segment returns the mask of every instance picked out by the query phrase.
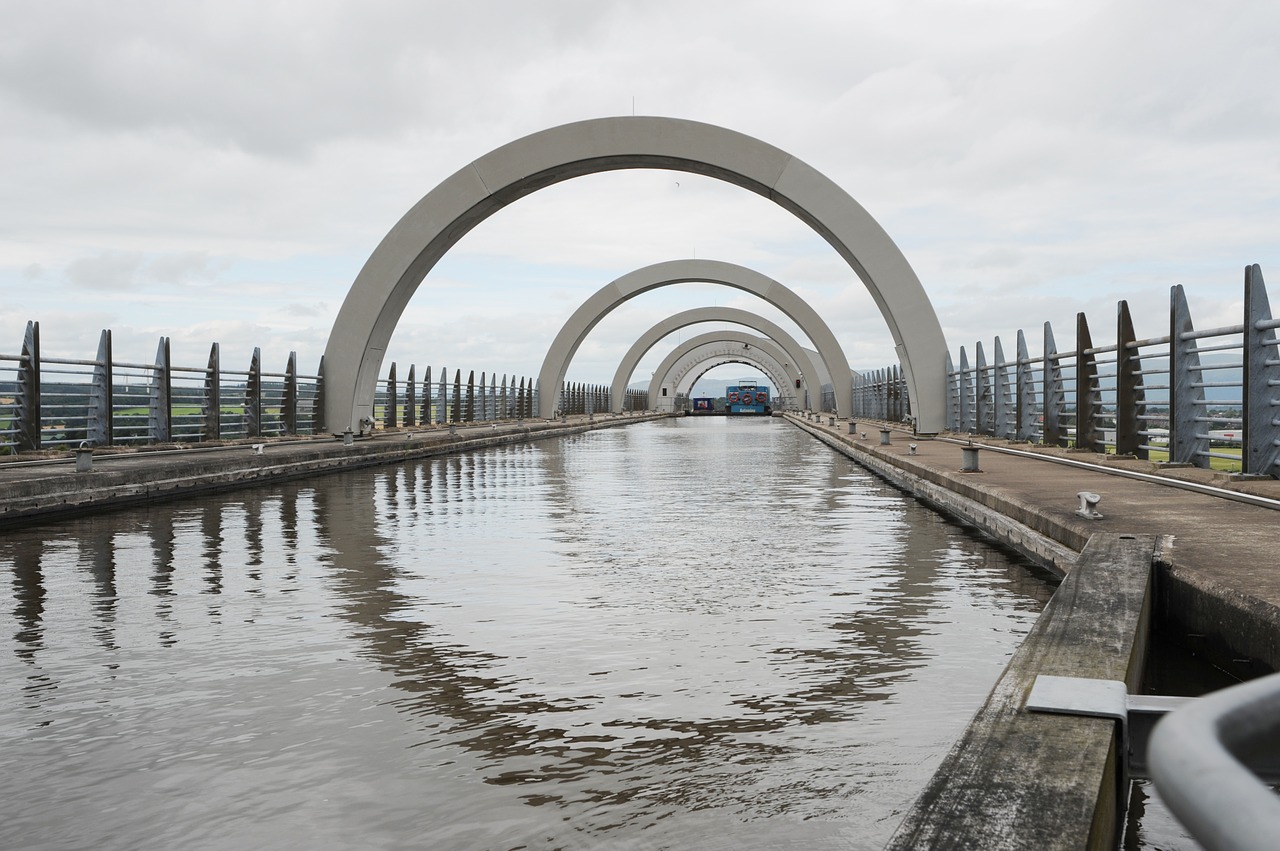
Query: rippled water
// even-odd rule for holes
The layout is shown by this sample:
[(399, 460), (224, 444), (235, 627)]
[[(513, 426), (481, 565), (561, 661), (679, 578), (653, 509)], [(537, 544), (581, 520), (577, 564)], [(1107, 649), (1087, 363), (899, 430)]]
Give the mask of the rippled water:
[(38, 848), (420, 847), (425, 848), (879, 848), (974, 712), (1052, 589), (1025, 569), (780, 421), (716, 419), (656, 422), (402, 466), (349, 473), (30, 529), (0, 538), (0, 666), (6, 685), (0, 705), (0, 846)]

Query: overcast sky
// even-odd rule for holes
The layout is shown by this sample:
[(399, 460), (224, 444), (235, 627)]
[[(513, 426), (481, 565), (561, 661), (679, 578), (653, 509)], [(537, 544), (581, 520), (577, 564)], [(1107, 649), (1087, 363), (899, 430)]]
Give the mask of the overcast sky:
[[(346, 291), (378, 241), (419, 198), (466, 163), (518, 137), (569, 121), (634, 113), (712, 122), (778, 146), (826, 174), (862, 204), (901, 247), (935, 305), (953, 353), (1000, 335), (1010, 351), (1021, 327), (1038, 353), (1042, 323), (1050, 320), (1063, 350), (1074, 345), (1074, 313), (1087, 312), (1096, 341), (1113, 339), (1116, 300), (1129, 299), (1141, 336), (1167, 333), (1168, 288), (1185, 284), (1198, 328), (1239, 322), (1243, 266), (1259, 262), (1280, 294), (1280, 4), (1177, 2), (743, 2), (556, 0), (545, 2), (41, 2), (0, 0), (0, 352), (16, 351), (27, 319), (39, 320), (46, 355), (91, 358), (101, 328), (112, 328), (117, 355), (150, 360), (160, 334), (172, 336), (175, 362), (202, 367), (212, 342), (221, 342), (225, 368), (243, 368), (260, 345), (267, 370), (282, 370), (290, 349), (313, 372)], [(828, 245), (788, 213), (748, 191), (688, 174), (639, 170), (579, 178), (538, 192), (500, 211), (463, 239), (427, 277), (397, 328), (388, 360), (534, 375), (551, 340), (572, 311), (597, 288), (642, 265), (692, 256), (746, 264), (802, 293), (834, 329), (856, 370), (894, 363), (890, 335), (863, 285)], [(660, 318), (686, 308), (717, 304), (751, 309), (803, 334), (763, 302), (722, 286), (682, 285), (639, 296), (598, 325), (570, 368), (570, 379), (606, 383), (631, 342)], [(672, 346), (666, 343), (640, 366), (644, 378)]]

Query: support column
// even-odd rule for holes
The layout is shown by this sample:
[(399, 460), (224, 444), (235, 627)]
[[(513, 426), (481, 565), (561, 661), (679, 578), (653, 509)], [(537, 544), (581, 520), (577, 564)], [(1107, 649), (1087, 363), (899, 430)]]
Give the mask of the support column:
[(1255, 264), (1245, 269), (1244, 362), (1243, 398), (1244, 412), (1243, 473), (1280, 478), (1280, 415), (1280, 351), (1277, 347), (1277, 331), (1280, 321), (1273, 319), (1260, 266)]
[(171, 380), (170, 343), (169, 337), (160, 337), (150, 384), (149, 403), (149, 433), (153, 442), (169, 442), (172, 438)]
[(21, 350), (17, 378), (17, 393), (15, 402), (16, 451), (39, 451), (41, 447), (41, 399), (39, 322), (28, 321)]
[(88, 439), (94, 446), (110, 446), (113, 442), (113, 367), (111, 330), (102, 330), (93, 372), (88, 417)]
[(1183, 334), (1190, 335), (1195, 331), (1182, 285), (1174, 285), (1171, 290), (1170, 360), (1170, 427), (1169, 450), (1171, 461), (1209, 468), (1210, 460), (1206, 454), (1209, 448), (1207, 433), (1201, 438), (1201, 424), (1196, 421), (1205, 414), (1203, 378), (1196, 339), (1183, 339)]

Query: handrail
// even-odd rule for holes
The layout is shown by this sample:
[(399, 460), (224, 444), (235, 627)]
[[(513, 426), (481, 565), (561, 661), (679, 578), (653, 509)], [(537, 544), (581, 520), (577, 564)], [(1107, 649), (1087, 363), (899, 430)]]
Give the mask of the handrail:
[(1173, 814), (1208, 851), (1262, 851), (1275, 848), (1280, 832), (1280, 798), (1258, 779), (1241, 756), (1280, 751), (1280, 672), (1216, 692), (1169, 714), (1155, 728), (1150, 747), (1150, 768), (1157, 790)]

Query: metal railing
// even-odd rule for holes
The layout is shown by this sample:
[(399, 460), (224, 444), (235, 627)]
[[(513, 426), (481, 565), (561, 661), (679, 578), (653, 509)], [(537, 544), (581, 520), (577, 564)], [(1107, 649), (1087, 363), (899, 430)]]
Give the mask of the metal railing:
[[(255, 349), (246, 370), (224, 369), (219, 344), (213, 343), (204, 367), (172, 365), (169, 338), (160, 338), (154, 363), (124, 362), (113, 357), (111, 330), (102, 331), (96, 356), (92, 360), (42, 357), (38, 322), (28, 322), (20, 354), (0, 354), (0, 454), (76, 448), (83, 444), (123, 447), (165, 443), (194, 443), (323, 433), (323, 358), (315, 375), (299, 375), (293, 352), (283, 372), (267, 372), (262, 367), (260, 349)], [(462, 371), (440, 370), (435, 382), (429, 366), (420, 384), (411, 365), (404, 381), (398, 381), (395, 362), (376, 386), (374, 428), (533, 418), (538, 410), (538, 382), (525, 377), (469, 372), (464, 383)], [(603, 413), (610, 409), (609, 387), (566, 382), (561, 395), (563, 415)], [(647, 394), (629, 390), (625, 397), (625, 410), (646, 409)]]
[[(960, 348), (958, 369), (947, 355), (947, 430), (1077, 448), (1264, 476), (1280, 477), (1280, 360), (1276, 332), (1280, 322), (1272, 318), (1261, 270), (1256, 264), (1245, 269), (1244, 321), (1238, 325), (1195, 330), (1182, 286), (1171, 289), (1169, 335), (1137, 339), (1127, 302), (1118, 303), (1115, 344), (1095, 345), (1084, 313), (1077, 315), (1076, 352), (1057, 352), (1050, 323), (1045, 323), (1042, 355), (1030, 358), (1023, 332), (1019, 330), (1017, 359), (1006, 362), (999, 338), (995, 338), (994, 363), (987, 364), (981, 342), (975, 346), (975, 364), (970, 366), (965, 348)], [(885, 417), (884, 390), (877, 388), (859, 415)], [(855, 413), (859, 407), (855, 379)]]
[(1213, 693), (1170, 713), (1156, 725), (1149, 748), (1150, 771), (1160, 796), (1175, 816), (1208, 851), (1261, 851), (1275, 848), (1280, 834), (1280, 799), (1254, 772), (1269, 763), (1273, 771), (1280, 758), (1280, 674), (1274, 674)]
[[(909, 396), (905, 377), (900, 367), (896, 365), (885, 369), (875, 370), (855, 375), (852, 380), (852, 412), (854, 417), (905, 422), (910, 416)], [(823, 393), (823, 411), (835, 411), (834, 391), (828, 399), (828, 394)]]

